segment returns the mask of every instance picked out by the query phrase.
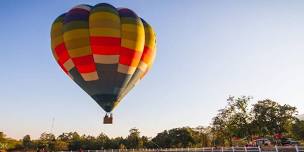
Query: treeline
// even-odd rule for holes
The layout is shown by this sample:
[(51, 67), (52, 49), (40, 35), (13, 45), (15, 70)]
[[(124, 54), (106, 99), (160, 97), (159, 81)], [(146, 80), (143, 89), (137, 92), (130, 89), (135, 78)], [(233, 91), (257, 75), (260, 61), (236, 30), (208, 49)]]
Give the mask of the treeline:
[(243, 145), (258, 137), (267, 137), (274, 140), (274, 136), (278, 135), (287, 137), (291, 137), (300, 140), (304, 140), (304, 121), (299, 120), (294, 116), (297, 112), (296, 108), (289, 105), (282, 105), (274, 101), (268, 99), (259, 101), (252, 105), (250, 105), (251, 97), (244, 96), (239, 98), (231, 97), (227, 98), (227, 106), (224, 108), (219, 110), (218, 114), (213, 118), (210, 126), (204, 127), (200, 126), (195, 128), (186, 127), (170, 129), (157, 134), (155, 137), (151, 138), (141, 135), (139, 130), (135, 128), (130, 129), (128, 137), (121, 137), (111, 138), (102, 133), (96, 137), (87, 135), (80, 135), (76, 132), (63, 133), (57, 137), (53, 134), (49, 133), (42, 133), (39, 139), (33, 141), (29, 135), (27, 135), (21, 140), (17, 140), (6, 138), (3, 132), (0, 132), (0, 149), (13, 150), (20, 150), (24, 151), (33, 150), (44, 148), (50, 151), (77, 150), (82, 149), (98, 150), (101, 149), (119, 149), (158, 148), (175, 148), (198, 147), (223, 146)]
[(128, 136), (124, 138), (122, 137), (110, 138), (106, 135), (102, 133), (96, 137), (87, 135), (80, 135), (76, 132), (63, 133), (57, 137), (50, 133), (42, 133), (38, 140), (31, 140), (29, 135), (24, 136), (24, 138), (20, 140), (6, 139), (2, 132), (0, 143), (9, 143), (5, 146), (1, 148), (11, 151), (19, 150), (24, 151), (33, 151), (39, 149), (45, 149), (48, 151), (58, 151), (71, 150), (88, 149), (92, 150), (109, 149), (129, 149), (150, 148), (173, 147), (198, 147), (211, 145), (208, 138), (206, 134), (191, 128), (187, 127), (177, 128), (166, 131), (160, 133), (154, 138), (150, 138), (146, 136), (141, 136), (139, 130), (135, 128), (130, 129)]

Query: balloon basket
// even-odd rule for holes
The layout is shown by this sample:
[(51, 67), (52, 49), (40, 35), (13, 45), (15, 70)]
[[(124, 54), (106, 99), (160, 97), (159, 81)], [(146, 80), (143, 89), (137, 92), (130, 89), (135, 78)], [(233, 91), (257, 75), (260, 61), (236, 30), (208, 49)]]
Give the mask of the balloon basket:
[(113, 120), (113, 117), (111, 113), (109, 117), (107, 113), (104, 117), (104, 119), (103, 123), (106, 124), (112, 124)]

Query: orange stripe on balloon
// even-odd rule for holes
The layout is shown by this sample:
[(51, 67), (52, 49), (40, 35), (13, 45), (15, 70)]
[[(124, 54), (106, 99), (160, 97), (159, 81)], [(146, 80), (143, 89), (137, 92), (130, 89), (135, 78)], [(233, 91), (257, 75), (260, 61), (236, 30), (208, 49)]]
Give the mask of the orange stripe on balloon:
[(141, 60), (148, 64), (153, 58), (153, 51), (154, 53), (153, 49), (147, 48), (149, 47), (144, 47), (143, 55), (142, 56)]

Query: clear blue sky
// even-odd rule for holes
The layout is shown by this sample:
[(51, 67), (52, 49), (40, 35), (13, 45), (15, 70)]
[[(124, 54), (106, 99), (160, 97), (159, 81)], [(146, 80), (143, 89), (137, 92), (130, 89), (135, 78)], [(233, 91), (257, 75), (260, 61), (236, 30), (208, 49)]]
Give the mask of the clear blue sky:
[[(233, 0), (229, 1), (177, 0), (129, 0), (111, 1), (107, 0), (91, 1), (64, 1), (60, 0), (44, 1), (24, 1), (11, 0), (0, 2), (2, 7), (0, 11), (0, 44), (1, 48), (0, 63), (1, 74), (0, 79), (0, 131), (4, 131), (8, 136), (16, 138), (29, 134), (36, 138), (44, 131), (50, 131), (52, 118), (56, 118), (53, 131), (57, 135), (62, 132), (77, 131), (82, 134), (96, 135), (103, 132), (112, 137), (127, 135), (130, 128), (137, 127), (144, 135), (153, 136), (158, 132), (175, 127), (189, 126), (208, 125), (218, 109), (223, 108), (229, 95), (251, 95), (256, 100), (268, 98), (297, 107), (300, 113), (304, 113), (304, 1), (268, 0), (253, 1)], [(114, 112), (115, 120), (114, 125), (102, 125), (102, 119), (104, 112), (94, 101), (63, 73), (53, 58), (50, 47), (50, 28), (53, 21), (57, 16), (78, 4), (85, 3), (93, 5), (102, 2), (108, 2), (117, 7), (127, 7), (133, 10), (152, 25), (157, 33), (158, 51), (156, 60), (153, 68), (143, 81), (126, 96), (124, 100)]]

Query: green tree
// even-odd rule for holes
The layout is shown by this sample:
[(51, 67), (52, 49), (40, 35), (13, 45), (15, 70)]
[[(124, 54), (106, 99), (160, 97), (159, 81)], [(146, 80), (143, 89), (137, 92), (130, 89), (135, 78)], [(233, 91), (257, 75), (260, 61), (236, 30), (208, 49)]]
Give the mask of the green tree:
[(124, 145), (128, 148), (134, 149), (143, 148), (143, 141), (141, 139), (139, 130), (135, 128), (131, 128), (133, 129), (130, 129), (129, 133), (130, 133), (126, 139), (126, 145)]
[(197, 146), (198, 147), (210, 147), (212, 145), (211, 140), (212, 140), (212, 136), (211, 127), (207, 126), (209, 127), (197, 126), (199, 127), (194, 128), (195, 131), (199, 133), (199, 142)]
[(229, 109), (220, 109), (218, 114), (213, 118), (212, 125), (213, 143), (215, 145), (225, 145), (227, 141), (230, 144), (228, 145), (232, 145), (232, 140), (233, 134), (232, 129), (233, 131), (233, 124), (231, 124), (231, 121), (229, 121), (230, 112)]
[(143, 144), (143, 148), (151, 148), (151, 144), (149, 138), (147, 136), (143, 136), (142, 135), (141, 140)]
[[(162, 148), (170, 148), (171, 144), (171, 140), (169, 136), (169, 134), (167, 130), (165, 130), (162, 132), (157, 134), (157, 136), (152, 139), (152, 142), (156, 144), (157, 145), (158, 145)], [(156, 146), (155, 148), (157, 148)]]
[(185, 127), (181, 128), (175, 128), (168, 131), (166, 130), (160, 133), (158, 133), (156, 137), (152, 139), (152, 142), (156, 143), (158, 145), (163, 148), (174, 148), (191, 147), (195, 147), (199, 145), (201, 145), (201, 137), (199, 132), (189, 127)]
[(252, 140), (252, 122), (253, 118), (250, 112), (249, 103), (252, 98), (253, 97), (247, 96), (242, 96), (237, 98), (233, 97), (230, 97), (226, 100), (228, 100), (228, 104), (231, 111), (230, 122), (233, 126), (233, 135), (234, 137), (243, 138), (247, 138), (248, 141)]
[(70, 141), (72, 138), (73, 133), (71, 132), (69, 133), (64, 133), (60, 134), (57, 138), (57, 140), (68, 142), (70, 142)]
[(253, 118), (250, 112), (249, 103), (252, 98), (253, 97), (247, 96), (243, 96), (236, 98), (232, 96), (230, 96), (227, 100), (227, 105), (224, 109), (220, 109), (218, 114), (213, 118), (212, 124), (213, 144), (218, 145), (227, 145), (232, 146), (233, 144), (232, 140), (234, 137), (241, 138), (246, 138), (247, 140), (251, 140), (251, 136), (253, 131), (251, 126), (252, 124)]
[(81, 148), (86, 149), (95, 150), (99, 149), (99, 147), (95, 138), (96, 137), (83, 135), (82, 137), (81, 135)]
[(256, 135), (263, 136), (269, 135), (273, 135), (277, 133), (288, 133), (291, 127), (292, 123), (295, 119), (294, 115), (297, 113), (296, 108), (289, 105), (281, 105), (274, 101), (268, 99), (260, 101), (253, 105), (251, 109), (249, 107), (249, 103), (252, 98), (247, 96), (243, 96), (238, 98), (232, 97), (227, 98), (228, 104), (224, 109), (220, 109), (218, 114), (214, 117), (212, 123), (212, 127), (213, 143), (217, 145), (232, 145), (232, 139), (235, 137), (243, 139), (245, 138), (249, 141), (252, 140), (252, 136)]
[(54, 150), (57, 151), (66, 151), (70, 149), (68, 149), (69, 143), (66, 142), (61, 140), (56, 140), (55, 143)]
[(4, 141), (6, 141), (5, 136), (6, 135), (2, 132), (0, 132), (0, 150), (6, 150), (7, 148), (7, 143)]
[(197, 143), (197, 134), (192, 133), (194, 132), (191, 128), (187, 127), (182, 127), (184, 128), (177, 128), (169, 130), (169, 137), (173, 138), (172, 139), (171, 144), (173, 147), (181, 148), (186, 147), (191, 147)]
[(121, 146), (125, 146), (123, 147), (128, 148), (127, 146), (128, 142), (122, 137), (117, 137), (115, 138), (106, 140), (106, 143), (104, 148), (107, 149), (117, 149)]
[(304, 121), (302, 120), (296, 120), (295, 123), (292, 124), (291, 132), (294, 138), (298, 139), (299, 140), (303, 140), (304, 138)]
[(30, 135), (25, 135), (27, 136), (24, 136), (22, 140), (22, 144), (25, 150), (28, 150), (33, 148), (33, 143), (32, 143)]
[(44, 148), (48, 150), (53, 151), (55, 150), (55, 141), (56, 143), (55, 135), (51, 133), (48, 133), (44, 132), (46, 133), (42, 133), (39, 139), (38, 147), (40, 148)]
[(5, 136), (7, 136), (2, 132), (0, 132), (0, 142), (3, 142), (5, 140)]
[(253, 126), (257, 135), (264, 136), (269, 135), (273, 135), (277, 133), (287, 133), (289, 128), (289, 127), (296, 118), (294, 115), (297, 113), (296, 108), (289, 105), (281, 105), (278, 103), (269, 99), (259, 101), (255, 104), (253, 106), (252, 112), (254, 116), (253, 124), (255, 124)]
[(98, 144), (98, 149), (104, 149), (110, 147), (110, 141), (109, 143), (110, 140), (108, 136), (102, 133), (100, 134), (96, 137), (97, 146)]
[(81, 143), (82, 142), (81, 139), (80, 135), (76, 132), (70, 132), (68, 136), (70, 139), (69, 149), (72, 150), (78, 150), (83, 147), (80, 146), (82, 146)]

